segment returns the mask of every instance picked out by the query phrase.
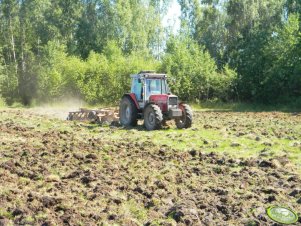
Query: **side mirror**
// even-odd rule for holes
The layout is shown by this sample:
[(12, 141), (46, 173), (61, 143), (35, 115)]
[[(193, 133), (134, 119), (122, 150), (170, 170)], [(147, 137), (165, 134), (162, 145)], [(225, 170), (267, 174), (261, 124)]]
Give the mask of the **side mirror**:
[(139, 83), (141, 83), (141, 79), (139, 77), (138, 82)]

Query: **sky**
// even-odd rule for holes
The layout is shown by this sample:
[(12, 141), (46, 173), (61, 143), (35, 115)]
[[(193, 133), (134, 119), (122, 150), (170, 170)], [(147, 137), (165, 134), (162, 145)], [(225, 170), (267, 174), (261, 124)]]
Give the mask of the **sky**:
[(163, 20), (163, 26), (165, 27), (169, 27), (170, 25), (173, 29), (173, 33), (176, 33), (180, 28), (180, 20), (179, 18), (181, 14), (181, 10), (180, 6), (177, 1), (178, 0), (171, 0), (171, 6), (170, 6), (168, 11), (167, 14)]

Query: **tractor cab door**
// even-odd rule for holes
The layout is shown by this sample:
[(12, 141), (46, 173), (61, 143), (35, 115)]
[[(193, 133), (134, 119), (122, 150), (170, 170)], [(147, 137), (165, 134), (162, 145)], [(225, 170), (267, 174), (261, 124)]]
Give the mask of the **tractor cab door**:
[(132, 82), (131, 93), (134, 93), (139, 104), (140, 105), (141, 101), (143, 104), (143, 83), (141, 79), (137, 78), (133, 78)]

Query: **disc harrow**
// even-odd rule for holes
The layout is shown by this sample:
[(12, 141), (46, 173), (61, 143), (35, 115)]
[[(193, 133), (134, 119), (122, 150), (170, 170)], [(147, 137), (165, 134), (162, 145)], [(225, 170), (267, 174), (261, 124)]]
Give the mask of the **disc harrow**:
[(118, 123), (119, 121), (119, 112), (117, 109), (109, 108), (99, 109), (93, 110), (84, 108), (80, 108), (79, 111), (69, 112), (69, 114), (67, 118), (67, 120), (73, 121), (92, 122), (101, 124), (106, 123)]

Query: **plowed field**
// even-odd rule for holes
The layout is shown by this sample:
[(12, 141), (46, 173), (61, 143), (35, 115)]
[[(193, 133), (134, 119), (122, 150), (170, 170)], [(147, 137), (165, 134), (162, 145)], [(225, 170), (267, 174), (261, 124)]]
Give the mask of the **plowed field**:
[[(0, 225), (181, 225), (278, 225), (269, 219), (265, 212), (266, 207), (277, 205), (289, 207), (301, 214), (301, 115), (275, 112), (263, 113), (209, 112), (195, 112), (193, 128), (178, 131), (173, 123), (159, 131), (146, 132), (142, 125), (131, 129), (113, 126), (97, 125), (66, 121), (55, 117), (55, 115), (38, 113), (31, 109), (24, 110), (2, 109), (0, 113)], [(301, 219), (297, 224), (301, 225)]]

